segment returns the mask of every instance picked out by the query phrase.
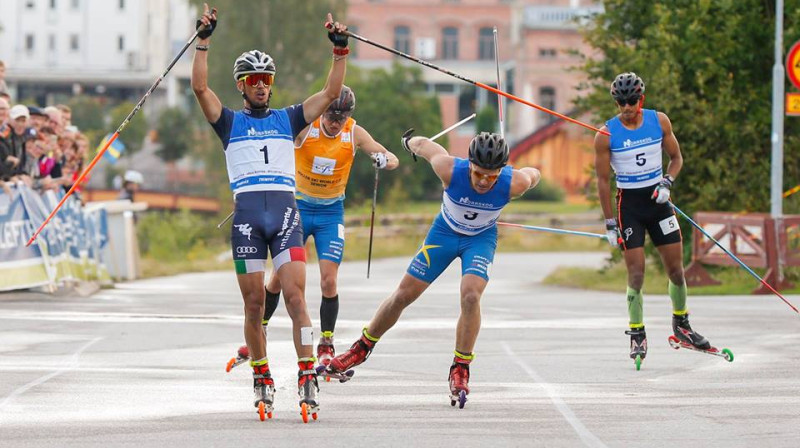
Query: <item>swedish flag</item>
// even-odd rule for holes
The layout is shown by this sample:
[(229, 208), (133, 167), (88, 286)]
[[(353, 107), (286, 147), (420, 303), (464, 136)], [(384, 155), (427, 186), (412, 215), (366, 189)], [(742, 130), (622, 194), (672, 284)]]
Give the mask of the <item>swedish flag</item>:
[[(112, 164), (116, 163), (116, 162), (121, 156), (125, 150), (125, 146), (123, 142), (118, 138), (114, 140), (104, 154), (103, 158), (107, 160)], [(98, 146), (96, 151), (101, 151), (113, 134), (107, 134), (102, 140)]]

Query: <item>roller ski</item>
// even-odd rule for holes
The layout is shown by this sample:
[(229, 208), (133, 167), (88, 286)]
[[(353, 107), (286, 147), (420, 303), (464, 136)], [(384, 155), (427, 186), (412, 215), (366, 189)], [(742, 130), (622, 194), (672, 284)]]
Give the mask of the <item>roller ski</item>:
[(678, 316), (673, 314), (672, 324), (674, 334), (668, 338), (668, 342), (673, 349), (677, 350), (681, 348), (695, 351), (721, 357), (729, 362), (733, 362), (734, 358), (733, 354), (729, 349), (725, 348), (721, 350), (712, 346), (706, 338), (692, 330), (688, 320), (688, 315)]
[[(321, 370), (318, 366), (318, 372), (328, 366), (333, 358), (335, 357), (335, 351), (332, 337), (325, 337), (321, 337), (317, 347), (317, 357)], [(324, 376), (326, 382), (330, 382), (331, 378), (330, 376)], [(340, 380), (340, 382), (344, 382), (345, 381)]]
[(327, 367), (317, 368), (321, 376), (337, 379), (341, 382), (347, 382), (355, 373), (351, 368), (361, 364), (368, 358), (376, 342), (372, 341), (362, 334), (361, 338), (354, 343), (347, 351), (332, 359)]
[(448, 380), (450, 391), (450, 405), (455, 406), (457, 402), (459, 409), (463, 409), (467, 401), (467, 396), (470, 391), (468, 384), (470, 375), (469, 366), (471, 359), (463, 359), (456, 356), (450, 368)]
[(301, 411), (301, 416), (304, 423), (308, 423), (310, 415), (313, 420), (317, 420), (319, 408), (318, 397), (319, 389), (317, 379), (317, 370), (314, 369), (314, 363), (313, 358), (305, 358), (298, 362), (299, 371), (298, 372), (298, 395), (300, 399), (299, 403)]
[(238, 349), (236, 357), (230, 359), (226, 366), (226, 372), (230, 372), (234, 368), (250, 359), (249, 354), (249, 350), (247, 346), (243, 345)]
[(645, 329), (646, 328), (642, 327), (637, 329), (630, 329), (624, 333), (630, 336), (630, 358), (634, 360), (636, 370), (639, 371), (641, 367), (642, 362), (645, 358), (647, 354), (647, 341)]
[(271, 419), (273, 415), (273, 407), (275, 390), (274, 383), (269, 370), (268, 363), (260, 366), (253, 366), (254, 391), (255, 397), (254, 405), (257, 409), (260, 420), (263, 421), (267, 418)]

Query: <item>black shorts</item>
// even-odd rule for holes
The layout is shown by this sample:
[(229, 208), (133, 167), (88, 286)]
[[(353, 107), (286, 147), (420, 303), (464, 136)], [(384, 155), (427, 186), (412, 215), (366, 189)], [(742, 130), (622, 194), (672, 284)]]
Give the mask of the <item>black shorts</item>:
[(657, 204), (652, 197), (655, 186), (636, 189), (620, 189), (617, 193), (617, 205), (619, 225), (622, 241), (622, 250), (644, 247), (645, 231), (649, 234), (655, 246), (682, 242), (682, 238), (676, 215), (669, 203)]
[(277, 271), (283, 264), (293, 261), (306, 261), (303, 239), (303, 231), (299, 214), (293, 192), (284, 191), (257, 191), (236, 194), (235, 207), (231, 231), (231, 241), (234, 263), (237, 274), (246, 274), (265, 271), (268, 252), (272, 257), (274, 269)]

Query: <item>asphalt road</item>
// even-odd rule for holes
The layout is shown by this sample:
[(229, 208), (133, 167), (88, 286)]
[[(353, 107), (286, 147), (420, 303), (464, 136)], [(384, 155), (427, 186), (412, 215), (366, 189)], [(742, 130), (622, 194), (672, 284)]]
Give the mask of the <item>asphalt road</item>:
[[(246, 365), (226, 373), (223, 367), (242, 341), (241, 301), (232, 271), (178, 276), (127, 283), (88, 297), (19, 293), (0, 295), (0, 446), (42, 447), (115, 446), (143, 448), (153, 446), (417, 446), (620, 446), (721, 446), (800, 446), (800, 318), (773, 296), (689, 297), (693, 327), (720, 347), (728, 347), (735, 353), (735, 362), (669, 347), (670, 306), (668, 296), (645, 295), (645, 316), (651, 350), (640, 372), (628, 357), (627, 315), (624, 295), (541, 286), (540, 279), (557, 265), (601, 265), (604, 254), (539, 254), (498, 254), (483, 302), (483, 325), (472, 367), (472, 390), (465, 410), (450, 407), (446, 377), (452, 357), (460, 269), (455, 263), (383, 338), (366, 364), (356, 368), (356, 377), (347, 384), (322, 383), (320, 420), (302, 424), (296, 400), (296, 359), (290, 340), (290, 322), (282, 305), (270, 326), (269, 358), (278, 389), (274, 419), (260, 422), (252, 405), (252, 379)], [(344, 264), (341, 270), (337, 350), (342, 351), (355, 339), (380, 302), (395, 288), (409, 260), (393, 259), (373, 262), (371, 279), (365, 279), (365, 263)], [(316, 265), (309, 265), (308, 304), (316, 325), (320, 298)], [(800, 296), (788, 297), (800, 305)]]

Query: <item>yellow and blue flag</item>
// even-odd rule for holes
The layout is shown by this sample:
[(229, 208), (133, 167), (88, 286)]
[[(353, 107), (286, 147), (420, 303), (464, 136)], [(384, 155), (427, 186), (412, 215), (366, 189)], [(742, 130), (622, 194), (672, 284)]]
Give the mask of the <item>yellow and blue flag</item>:
[[(123, 142), (118, 138), (113, 141), (102, 157), (107, 160), (112, 164), (116, 163), (117, 161), (125, 151), (125, 146)], [(102, 140), (98, 146), (96, 151), (100, 151), (114, 134), (107, 134)]]

